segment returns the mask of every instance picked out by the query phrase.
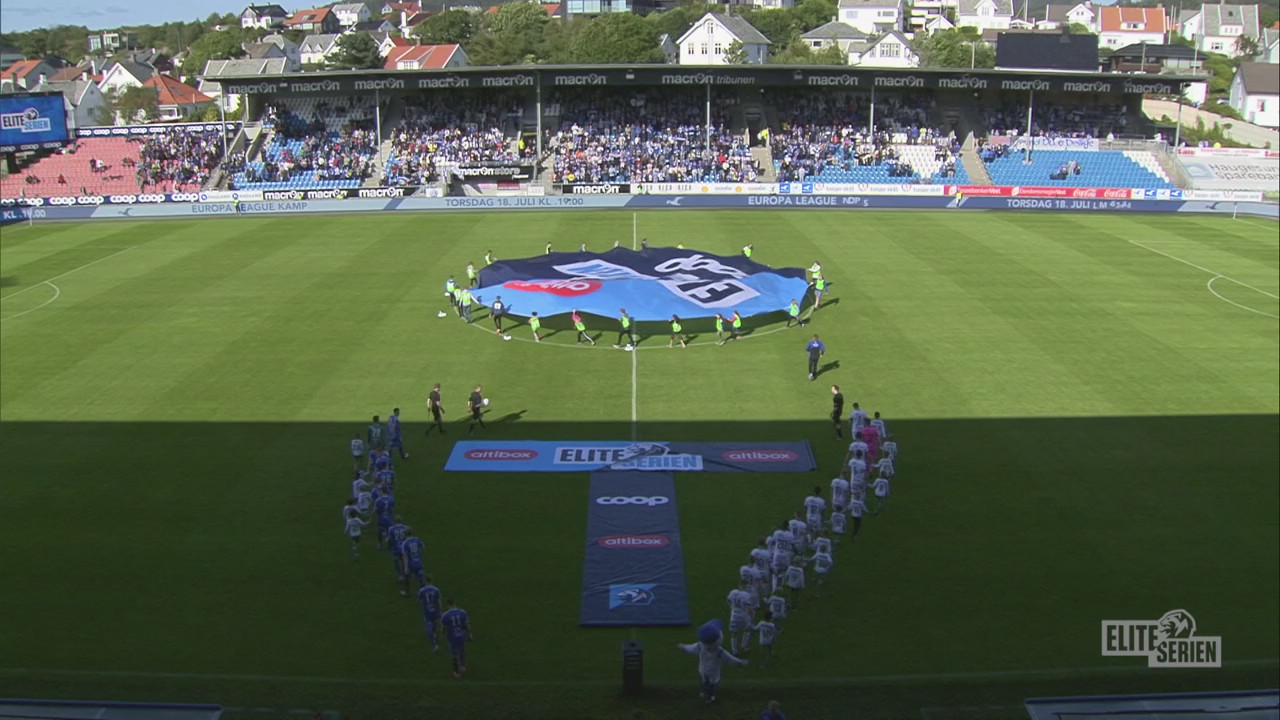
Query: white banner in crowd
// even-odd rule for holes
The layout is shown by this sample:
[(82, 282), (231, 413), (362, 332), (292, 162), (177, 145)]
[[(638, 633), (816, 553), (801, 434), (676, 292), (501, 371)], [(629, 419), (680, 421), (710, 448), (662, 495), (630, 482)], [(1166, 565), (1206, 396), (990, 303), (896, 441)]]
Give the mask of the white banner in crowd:
[(1012, 149), (1019, 150), (1026, 148), (1049, 150), (1094, 151), (1099, 151), (1099, 141), (1095, 138), (1044, 137), (1038, 136), (1033, 138), (1021, 137), (1012, 143)]

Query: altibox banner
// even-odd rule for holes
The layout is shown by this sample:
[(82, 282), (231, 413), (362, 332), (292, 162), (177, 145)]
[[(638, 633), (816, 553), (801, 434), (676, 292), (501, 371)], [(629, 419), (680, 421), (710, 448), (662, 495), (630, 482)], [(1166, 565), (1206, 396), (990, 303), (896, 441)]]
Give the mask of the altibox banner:
[(586, 626), (673, 626), (689, 624), (685, 579), (676, 501), (674, 475), (668, 473), (604, 472), (592, 474), (590, 484), (580, 624)]
[(816, 463), (808, 441), (794, 441), (770, 443), (694, 442), (566, 441), (490, 441), (468, 440), (456, 442), (445, 466), (446, 471), (499, 472), (529, 473), (537, 472), (653, 471), (668, 472), (806, 472), (816, 469)]
[(727, 257), (691, 250), (664, 247), (638, 251), (616, 247), (604, 253), (555, 253), (523, 259), (499, 261), (480, 271), (478, 297), (486, 305), (500, 295), (510, 314), (527, 318), (533, 311), (544, 317), (577, 311), (604, 317), (614, 317), (624, 306), (635, 321), (668, 321), (673, 314), (685, 318), (711, 317), (718, 312), (727, 316), (735, 310), (746, 316), (786, 310), (791, 300), (803, 300), (808, 284), (802, 268), (772, 268), (741, 256)]

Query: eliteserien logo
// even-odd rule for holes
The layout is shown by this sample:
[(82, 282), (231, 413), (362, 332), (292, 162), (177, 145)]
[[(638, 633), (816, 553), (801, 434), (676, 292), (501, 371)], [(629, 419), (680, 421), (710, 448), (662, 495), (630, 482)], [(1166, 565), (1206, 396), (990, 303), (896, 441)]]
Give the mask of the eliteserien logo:
[(16, 130), (22, 133), (31, 133), (50, 132), (52, 128), (51, 118), (41, 117), (39, 111), (32, 106), (19, 112), (0, 115), (0, 129), (11, 131)]
[(618, 497), (600, 497), (596, 499), (596, 503), (600, 505), (643, 505), (651, 507), (669, 503), (670, 499), (664, 496), (654, 496), (650, 497), (640, 496), (620, 496)]
[(1101, 624), (1101, 651), (1102, 656), (1146, 657), (1150, 668), (1198, 668), (1221, 667), (1222, 657), (1222, 640), (1220, 636), (1196, 636), (1196, 621), (1188, 611), (1180, 609), (1167, 612), (1158, 620), (1104, 620)]
[(657, 597), (653, 589), (657, 587), (657, 583), (646, 583), (644, 584), (611, 584), (609, 591), (609, 609), (613, 610), (619, 607), (632, 606), (647, 606), (652, 604)]
[(557, 447), (554, 463), (558, 465), (585, 465), (598, 467), (603, 466), (615, 470), (685, 470), (698, 471), (702, 470), (702, 457), (698, 455), (675, 453), (671, 453), (667, 447), (659, 443), (637, 443), (633, 445), (609, 447)]

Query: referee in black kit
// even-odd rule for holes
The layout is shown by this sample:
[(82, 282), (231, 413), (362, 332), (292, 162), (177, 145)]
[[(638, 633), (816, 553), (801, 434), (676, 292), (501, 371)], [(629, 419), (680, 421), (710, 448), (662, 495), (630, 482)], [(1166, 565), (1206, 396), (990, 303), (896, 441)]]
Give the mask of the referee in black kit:
[(843, 436), (842, 431), (842, 424), (844, 401), (844, 397), (838, 385), (832, 385), (831, 390), (833, 397), (833, 405), (831, 417), (835, 430), (836, 438), (840, 440)]
[(808, 354), (809, 370), (808, 376), (810, 381), (814, 380), (818, 373), (818, 364), (820, 359), (825, 353), (826, 349), (824, 344), (820, 341), (819, 337), (816, 333), (810, 342), (805, 346)]
[(441, 402), (441, 384), (435, 383), (428, 397), (428, 408), (432, 416), (432, 422), (427, 429), (425, 435), (429, 435), (432, 429), (437, 428), (442, 435), (446, 432), (442, 422), (442, 418), (443, 410)]
[(477, 423), (482, 429), (487, 427), (484, 422), (482, 416), (483, 407), (487, 404), (487, 400), (482, 396), (483, 388), (478, 384), (470, 395), (468, 404), (471, 414), (471, 420), (468, 432), (469, 435), (473, 434)]

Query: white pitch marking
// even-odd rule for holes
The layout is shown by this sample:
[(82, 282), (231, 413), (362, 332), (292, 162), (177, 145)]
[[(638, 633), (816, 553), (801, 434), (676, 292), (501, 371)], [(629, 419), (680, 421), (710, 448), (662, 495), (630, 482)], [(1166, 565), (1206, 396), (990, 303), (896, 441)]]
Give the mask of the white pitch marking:
[(1200, 270), (1250, 289), (1268, 296), (1274, 299), (1280, 300), (1280, 296), (1271, 293), (1238, 280), (1226, 275), (1152, 247), (1131, 239), (1127, 241), (1140, 247)]
[(113, 253), (109, 255), (58, 275), (31, 286), (2, 297), (0, 300), (6, 300), (26, 292), (39, 286), (67, 276), (117, 256), (132, 249), (137, 246), (131, 246)]
[[(638, 440), (638, 357), (637, 347), (633, 347), (631, 353), (631, 441)], [(638, 234), (637, 230), (638, 224), (638, 213), (633, 212), (633, 237), (632, 250), (637, 251)]]
[(1274, 319), (1280, 320), (1279, 316), (1249, 307), (1233, 301), (1225, 297), (1216, 291), (1213, 287), (1213, 281), (1224, 278), (1224, 276), (1216, 275), (1207, 282), (1206, 287), (1215, 297), (1241, 309), (1268, 317)]
[(38, 285), (47, 285), (54, 289), (54, 295), (49, 299), (34, 307), (7, 317), (0, 318), (0, 323), (20, 317), (40, 309), (52, 303), (60, 297), (60, 288), (56, 285), (49, 281), (44, 281)]

